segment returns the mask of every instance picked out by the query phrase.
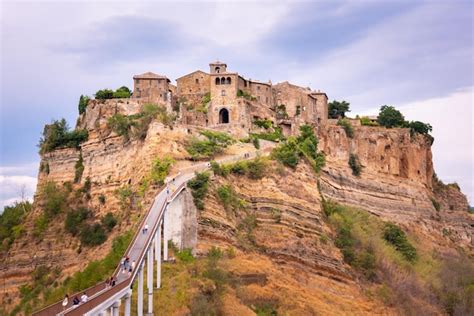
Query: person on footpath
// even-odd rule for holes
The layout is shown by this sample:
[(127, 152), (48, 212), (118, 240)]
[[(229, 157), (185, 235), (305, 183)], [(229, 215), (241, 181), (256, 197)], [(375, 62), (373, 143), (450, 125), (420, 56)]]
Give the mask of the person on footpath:
[(69, 298), (68, 294), (66, 294), (62, 302), (63, 309), (64, 311), (67, 306), (69, 302)]
[(86, 303), (88, 301), (88, 297), (86, 293), (84, 291), (81, 297), (81, 301), (82, 303)]

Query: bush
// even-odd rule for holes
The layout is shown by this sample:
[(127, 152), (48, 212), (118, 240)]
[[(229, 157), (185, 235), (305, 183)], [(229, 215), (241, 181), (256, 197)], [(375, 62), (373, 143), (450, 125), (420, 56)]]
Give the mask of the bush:
[(23, 227), (22, 223), (27, 214), (31, 211), (32, 205), (28, 200), (23, 202), (16, 202), (12, 205), (8, 206), (5, 206), (2, 213), (0, 213), (0, 250), (8, 250), (11, 245), (14, 241), (22, 235), (23, 231)]
[(39, 145), (41, 154), (47, 153), (52, 151), (58, 148), (79, 148), (80, 144), (88, 139), (88, 131), (84, 129), (85, 130), (79, 130), (69, 131), (69, 128), (64, 118), (60, 120), (55, 120), (50, 124), (46, 125), (43, 131), (43, 136), (41, 137)]
[(91, 213), (88, 209), (82, 207), (76, 210), (72, 210), (68, 212), (65, 221), (65, 230), (72, 235), (75, 236), (80, 232), (82, 223), (89, 217)]
[(262, 139), (270, 141), (277, 142), (285, 139), (285, 137), (283, 136), (281, 127), (274, 127), (272, 132), (258, 133), (250, 133), (251, 137), (255, 139), (255, 138)]
[(264, 119), (266, 120), (254, 120), (253, 124), (261, 128), (268, 129), (269, 129), (273, 126), (273, 122), (270, 120)]
[(201, 140), (197, 138), (193, 138), (186, 144), (186, 149), (191, 156), (191, 160), (197, 160), (213, 158), (217, 154), (222, 152), (226, 147), (235, 141), (228, 135), (224, 133), (209, 131), (202, 131), (199, 133), (207, 138), (207, 140)]
[(131, 94), (132, 94), (131, 90), (127, 87), (125, 86), (123, 86), (119, 88), (113, 93), (113, 98), (130, 98)]
[(109, 128), (111, 128), (114, 132), (120, 136), (124, 136), (124, 138), (128, 140), (129, 138), (129, 134), (132, 123), (128, 116), (118, 113), (108, 118), (107, 124)]
[(82, 153), (82, 151), (81, 150), (79, 157), (79, 158), (75, 165), (75, 172), (74, 183), (79, 183), (81, 179), (84, 169)]
[(335, 100), (333, 101), (328, 103), (328, 115), (330, 119), (333, 119), (344, 118), (346, 112), (350, 112), (349, 106), (351, 104), (345, 101), (341, 101), (341, 102)]
[(256, 101), (257, 99), (257, 98), (244, 91), (239, 89), (237, 92), (237, 97), (242, 97), (248, 100), (252, 101)]
[(260, 149), (260, 142), (258, 137), (253, 137), (252, 140), (252, 142), (254, 146), (256, 149)]
[(416, 250), (409, 242), (406, 237), (405, 233), (396, 225), (391, 223), (387, 223), (384, 230), (383, 237), (388, 243), (394, 246), (396, 250), (400, 252), (407, 260), (412, 262), (416, 260), (417, 256)]
[(286, 106), (283, 104), (281, 104), (276, 106), (276, 118), (279, 119), (288, 119), (289, 116), (286, 110)]
[(439, 212), (441, 208), (440, 204), (436, 199), (432, 198), (431, 199), (432, 203), (434, 208), (435, 208), (435, 210)]
[(165, 179), (168, 175), (172, 165), (174, 162), (174, 160), (168, 156), (167, 156), (162, 159), (158, 158), (153, 161), (152, 169), (151, 174), (151, 181), (156, 184), (161, 185), (163, 185)]
[(228, 185), (222, 185), (224, 186), (219, 186), (217, 190), (217, 194), (220, 201), (224, 206), (226, 210), (230, 209), (231, 206), (235, 198), (235, 194), (232, 188)]
[(98, 90), (95, 94), (95, 98), (99, 100), (101, 100), (112, 99), (114, 96), (114, 91), (113, 91), (109, 89), (104, 89), (102, 90)]
[(252, 179), (260, 179), (264, 177), (265, 175), (266, 167), (266, 163), (264, 159), (259, 157), (258, 157), (253, 160), (248, 161), (246, 165), (247, 165), (248, 173), (248, 177)]
[(102, 225), (110, 232), (116, 225), (117, 224), (117, 220), (111, 212), (108, 212), (101, 220)]
[(350, 154), (350, 155), (348, 163), (350, 167), (352, 170), (352, 174), (355, 176), (359, 176), (360, 174), (362, 169), (362, 165), (360, 163), (358, 156), (355, 154)]
[(364, 126), (378, 126), (380, 125), (376, 122), (373, 122), (372, 120), (367, 117), (361, 117), (360, 120), (361, 125)]
[(196, 173), (195, 178), (187, 182), (187, 187), (191, 189), (193, 198), (194, 199), (194, 203), (197, 209), (202, 210), (204, 209), (204, 205), (203, 201), (208, 191), (208, 183), (210, 175), (206, 172), (202, 172), (204, 173)]
[(78, 107), (79, 114), (81, 114), (85, 113), (88, 103), (90, 99), (88, 96), (81, 95), (79, 100)]
[(354, 131), (352, 126), (348, 119), (339, 119), (337, 123), (337, 125), (342, 126), (345, 131), (347, 137), (352, 138), (353, 138), (354, 134)]
[(378, 123), (382, 126), (389, 128), (396, 127), (400, 127), (404, 125), (405, 124), (405, 120), (403, 115), (402, 115), (400, 111), (397, 110), (392, 106), (385, 105), (381, 107), (378, 117)]
[(57, 185), (51, 181), (46, 183), (46, 184), (42, 190), (42, 196), (44, 200), (44, 212), (47, 217), (50, 218), (55, 215), (59, 214), (63, 212), (66, 206), (66, 204), (68, 193), (56, 186)]
[(101, 244), (106, 241), (107, 237), (104, 228), (98, 223), (96, 223), (92, 225), (84, 225), (84, 226), (81, 231), (80, 237), (81, 243), (87, 246), (96, 246)]
[(299, 156), (298, 147), (296, 141), (292, 136), (286, 142), (273, 149), (272, 154), (271, 152), (271, 157), (284, 165), (294, 169), (299, 162)]

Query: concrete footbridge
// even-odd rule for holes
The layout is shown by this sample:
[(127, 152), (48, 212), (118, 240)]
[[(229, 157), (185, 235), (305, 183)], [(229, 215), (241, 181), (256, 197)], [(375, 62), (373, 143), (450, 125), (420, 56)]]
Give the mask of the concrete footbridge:
[[(126, 316), (131, 315), (131, 305), (132, 291), (137, 291), (137, 315), (143, 315), (144, 307), (144, 295), (148, 296), (147, 315), (153, 315), (153, 291), (160, 288), (161, 280), (161, 263), (168, 260), (168, 243), (170, 239), (170, 220), (166, 218), (170, 215), (171, 211), (183, 205), (175, 205), (178, 197), (185, 188), (188, 181), (194, 177), (194, 173), (210, 169), (210, 164), (208, 162), (181, 169), (171, 182), (156, 195), (152, 205), (143, 218), (128, 248), (122, 257), (129, 257), (130, 263), (135, 262), (135, 266), (131, 273), (123, 272), (119, 263), (113, 275), (116, 281), (114, 286), (102, 282), (92, 287), (69, 296), (68, 304), (64, 307), (62, 302), (58, 302), (34, 313), (35, 316), (43, 316), (60, 315), (75, 316), (84, 315), (88, 316), (97, 315), (103, 316), (108, 315), (119, 316), (120, 304), (124, 304), (124, 312)], [(266, 146), (263, 150), (217, 160), (218, 163), (227, 163), (240, 160), (252, 159), (259, 155), (268, 155), (272, 146)], [(72, 297), (80, 297), (85, 292), (88, 297), (87, 302), (72, 306)], [(134, 289), (133, 284), (137, 280), (138, 285)], [(144, 293), (145, 282), (146, 278), (146, 293)], [(148, 227), (147, 232), (144, 227)]]

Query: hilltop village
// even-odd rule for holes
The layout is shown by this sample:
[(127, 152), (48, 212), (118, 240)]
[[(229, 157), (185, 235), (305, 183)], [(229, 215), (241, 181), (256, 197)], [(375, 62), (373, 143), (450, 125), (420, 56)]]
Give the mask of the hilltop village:
[(297, 131), (299, 126), (304, 122), (316, 126), (325, 126), (328, 116), (328, 96), (323, 92), (297, 86), (286, 82), (275, 84), (245, 78), (237, 72), (231, 72), (227, 70), (227, 63), (216, 61), (209, 64), (209, 73), (199, 70), (193, 72), (176, 79), (176, 86), (165, 76), (149, 72), (134, 76), (134, 85), (132, 98), (142, 103), (153, 103), (166, 106), (169, 111), (179, 109), (178, 122), (185, 124), (228, 130), (232, 128), (234, 132), (250, 130), (254, 120), (270, 120), (276, 125), (280, 126), (284, 135), (288, 135)]

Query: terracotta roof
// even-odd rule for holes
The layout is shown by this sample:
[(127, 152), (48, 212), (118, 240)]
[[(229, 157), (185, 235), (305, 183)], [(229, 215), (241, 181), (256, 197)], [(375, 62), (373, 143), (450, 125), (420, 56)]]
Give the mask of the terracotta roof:
[(170, 80), (165, 76), (164, 76), (150, 72), (148, 72), (138, 75), (136, 75), (132, 78), (135, 79), (166, 79)]

